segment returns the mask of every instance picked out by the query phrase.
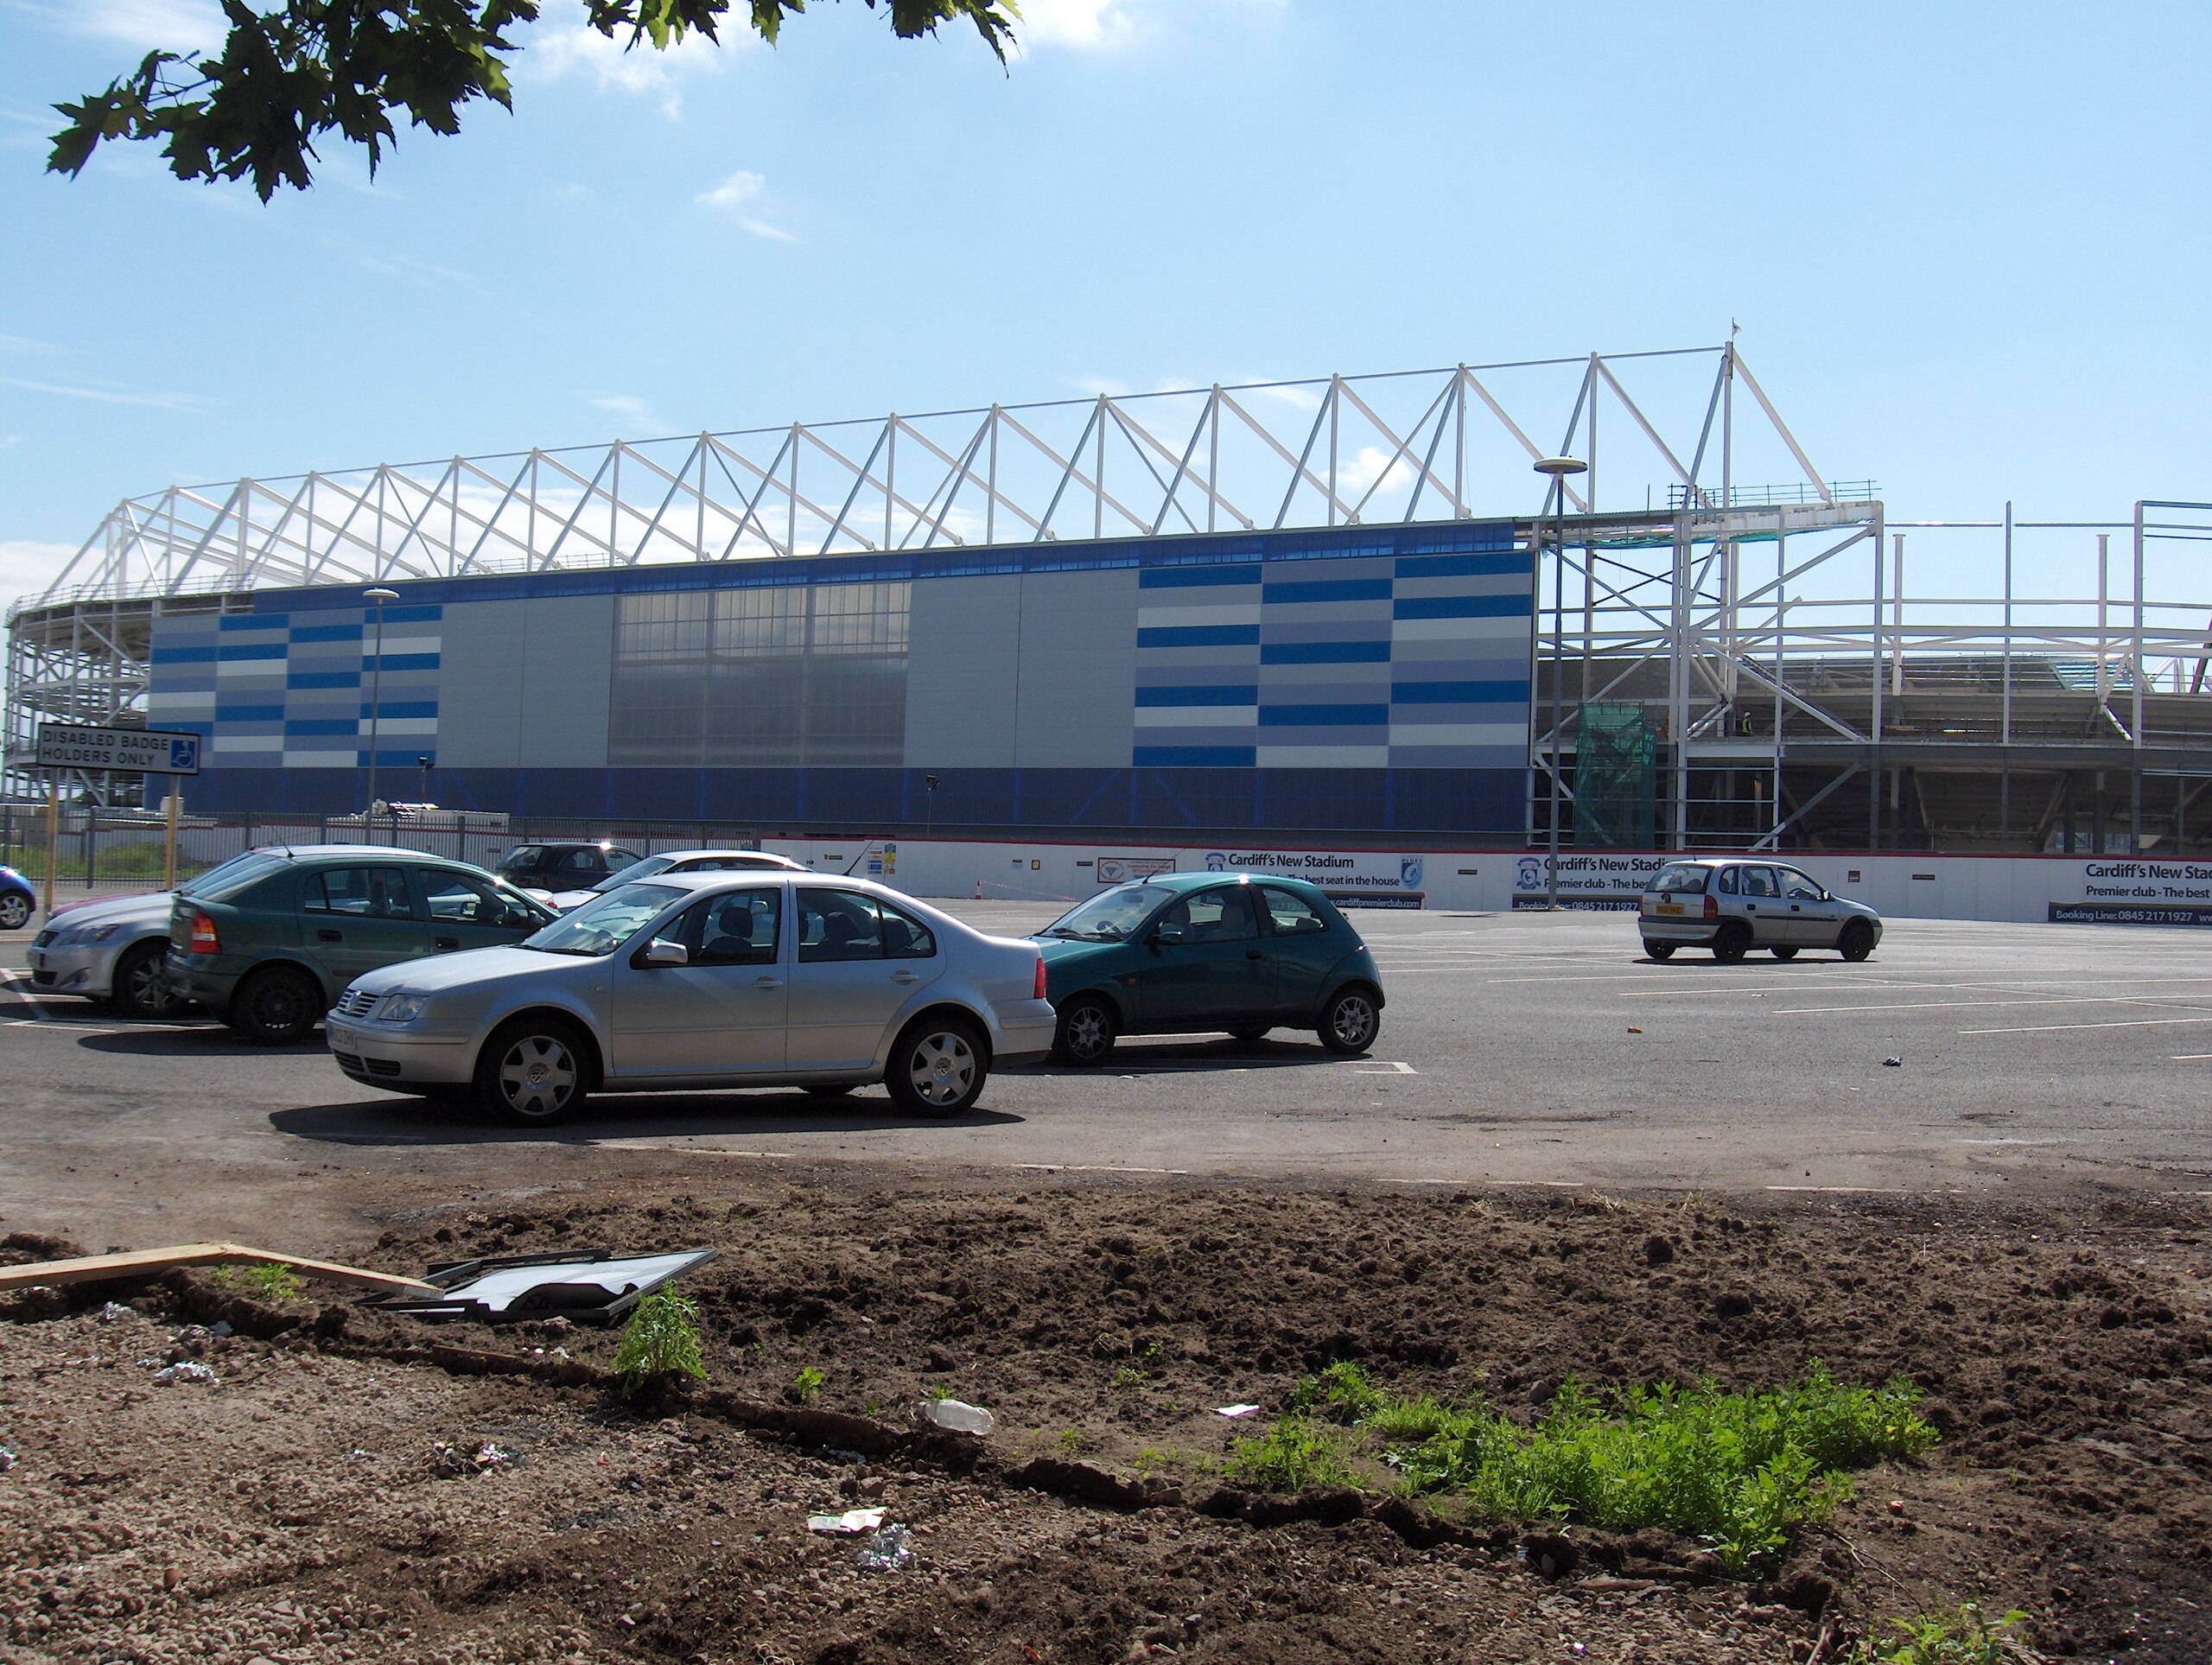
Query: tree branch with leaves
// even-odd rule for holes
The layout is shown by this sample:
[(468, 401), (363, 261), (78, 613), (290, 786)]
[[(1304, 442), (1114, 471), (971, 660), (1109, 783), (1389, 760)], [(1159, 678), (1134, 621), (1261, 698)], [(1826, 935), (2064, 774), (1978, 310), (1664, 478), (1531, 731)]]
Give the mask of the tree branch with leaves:
[[(181, 180), (248, 180), (264, 202), (282, 186), (307, 190), (321, 160), (316, 142), (332, 134), (365, 150), (372, 174), (397, 136), (394, 115), (442, 136), (458, 133), (463, 105), (481, 99), (512, 110), (509, 62), (522, 48), (511, 32), (537, 19), (539, 0), (293, 0), (264, 12), (246, 0), (222, 0), (229, 33), (216, 54), (156, 51), (102, 92), (54, 106), (67, 123), (54, 137), (48, 170), (79, 175), (101, 143), (115, 140), (160, 141), (170, 170)], [(772, 46), (787, 18), (804, 13), (807, 0), (584, 0), (588, 25), (628, 48), (665, 50), (694, 33), (717, 42), (731, 15)], [(966, 19), (1003, 64), (1020, 16), (1017, 0), (863, 0), (903, 40), (934, 34), (940, 23)]]

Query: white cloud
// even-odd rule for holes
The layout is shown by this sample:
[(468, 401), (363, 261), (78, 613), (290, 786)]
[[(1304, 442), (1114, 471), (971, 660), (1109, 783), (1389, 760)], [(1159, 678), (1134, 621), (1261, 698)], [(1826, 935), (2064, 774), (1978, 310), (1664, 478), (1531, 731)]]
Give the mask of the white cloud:
[(695, 74), (717, 73), (722, 66), (722, 52), (751, 38), (749, 31), (733, 22), (722, 30), (721, 45), (695, 32), (666, 49), (656, 49), (647, 39), (631, 48), (625, 32), (610, 37), (582, 22), (546, 27), (530, 36), (518, 61), (517, 78), (551, 82), (574, 76), (589, 76), (598, 90), (658, 97), (664, 115), (672, 121), (680, 118), (683, 108), (682, 82)]
[(749, 170), (739, 169), (729, 175), (717, 186), (699, 194), (696, 200), (702, 205), (717, 208), (732, 208), (760, 196), (766, 186), (764, 175)]
[(42, 591), (51, 583), (78, 550), (77, 545), (29, 540), (0, 540), (0, 606)]
[(48, 382), (13, 377), (0, 377), (0, 384), (28, 391), (119, 405), (149, 407), (183, 411), (197, 409), (200, 402), (188, 396), (138, 391), (123, 391)]
[(670, 432), (672, 426), (644, 398), (629, 395), (610, 395), (588, 398), (587, 403), (594, 408), (607, 413), (638, 429), (658, 435)]
[(213, 51), (219, 48), (228, 31), (221, 10), (210, 0), (74, 0), (56, 11), (73, 33), (122, 43), (138, 50)]
[(1135, 34), (1135, 25), (1130, 0), (1020, 0), (1021, 20), (1016, 29), (1017, 39), (1024, 48), (1039, 46), (1092, 49), (1119, 44)]
[[(720, 184), (697, 195), (695, 200), (699, 205), (716, 211), (734, 212), (760, 200), (766, 191), (766, 177), (752, 170), (738, 169), (728, 175)], [(752, 215), (739, 215), (738, 225), (750, 234), (769, 240), (794, 245), (801, 240), (796, 234)]]

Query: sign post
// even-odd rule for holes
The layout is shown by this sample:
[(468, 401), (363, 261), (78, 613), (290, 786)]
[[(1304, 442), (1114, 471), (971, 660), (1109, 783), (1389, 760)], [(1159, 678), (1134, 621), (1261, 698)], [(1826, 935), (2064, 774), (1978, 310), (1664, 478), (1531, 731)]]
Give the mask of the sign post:
[[(36, 765), (48, 772), (49, 783), (48, 860), (44, 897), (45, 916), (50, 919), (59, 853), (59, 781), (61, 770), (113, 771), (173, 777), (196, 775), (200, 771), (200, 735), (192, 732), (45, 723), (36, 734)], [(164, 872), (166, 887), (174, 888), (179, 796), (173, 789), (169, 794), (166, 823)]]

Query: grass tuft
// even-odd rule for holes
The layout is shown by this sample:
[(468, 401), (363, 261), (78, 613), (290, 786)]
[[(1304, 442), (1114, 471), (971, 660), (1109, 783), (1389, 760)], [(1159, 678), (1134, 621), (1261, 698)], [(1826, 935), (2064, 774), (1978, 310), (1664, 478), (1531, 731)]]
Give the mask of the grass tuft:
[(1893, 1620), (1891, 1625), (1904, 1635), (1895, 1642), (1862, 1641), (1847, 1658), (1847, 1665), (2010, 1665), (2039, 1657), (2011, 1632), (2028, 1616), (2017, 1609), (1992, 1621), (1976, 1603), (1963, 1603), (1954, 1616), (1923, 1615), (1912, 1620)]
[(1233, 1444), (1223, 1467), (1225, 1477), (1236, 1484), (1256, 1490), (1286, 1491), (1356, 1484), (1356, 1477), (1349, 1463), (1351, 1439), (1341, 1429), (1287, 1414), (1262, 1435), (1239, 1439)]
[(303, 1292), (303, 1282), (289, 1267), (273, 1263), (260, 1263), (217, 1268), (210, 1275), (210, 1281), (219, 1291), (265, 1301), (278, 1302), (298, 1299)]
[(1936, 1444), (1936, 1434), (1916, 1414), (1917, 1390), (1899, 1381), (1875, 1389), (1846, 1387), (1816, 1362), (1799, 1382), (1762, 1393), (1725, 1393), (1708, 1382), (1686, 1392), (1671, 1385), (1627, 1390), (1609, 1410), (1595, 1393), (1570, 1378), (1535, 1427), (1524, 1428), (1478, 1404), (1462, 1410), (1416, 1401), (1376, 1411), (1369, 1426), (1402, 1428), (1415, 1441), (1388, 1457), (1412, 1491), (1458, 1491), (1480, 1513), (1512, 1520), (1573, 1519), (1614, 1531), (1656, 1527), (1710, 1542), (1729, 1570), (1740, 1574), (1770, 1560), (1802, 1527), (1824, 1518), (1852, 1494), (1847, 1471), (1886, 1458), (1915, 1457)]
[(664, 1288), (645, 1296), (632, 1312), (612, 1364), (625, 1395), (632, 1394), (652, 1381), (683, 1376), (707, 1380), (696, 1306), (672, 1288)]
[(1327, 1365), (1318, 1376), (1302, 1378), (1292, 1388), (1287, 1408), (1293, 1415), (1305, 1417), (1319, 1415), (1333, 1421), (1348, 1424), (1360, 1422), (1384, 1406), (1388, 1397), (1360, 1364), (1351, 1361), (1338, 1361)]

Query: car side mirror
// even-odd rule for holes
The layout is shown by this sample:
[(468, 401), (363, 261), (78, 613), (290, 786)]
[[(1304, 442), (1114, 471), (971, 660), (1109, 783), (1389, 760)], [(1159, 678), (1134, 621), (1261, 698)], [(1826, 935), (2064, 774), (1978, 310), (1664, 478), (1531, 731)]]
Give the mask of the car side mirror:
[(1162, 925), (1155, 928), (1148, 939), (1149, 944), (1156, 949), (1162, 946), (1180, 944), (1184, 939), (1185, 932), (1181, 927)]
[(647, 945), (643, 956), (644, 964), (648, 967), (682, 967), (689, 964), (688, 950), (683, 944), (656, 940)]

